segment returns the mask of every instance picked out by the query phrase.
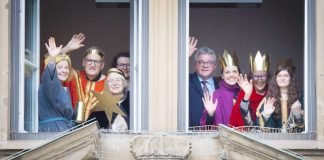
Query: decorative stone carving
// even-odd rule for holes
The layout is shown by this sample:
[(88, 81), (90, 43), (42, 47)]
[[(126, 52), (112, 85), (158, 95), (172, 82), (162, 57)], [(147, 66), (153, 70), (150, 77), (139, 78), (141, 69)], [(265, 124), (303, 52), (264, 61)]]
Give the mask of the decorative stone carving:
[(191, 143), (184, 137), (173, 135), (164, 134), (162, 135), (141, 135), (134, 137), (131, 141), (131, 154), (132, 152), (134, 158), (138, 160), (153, 159), (177, 159), (181, 160), (188, 159), (188, 158), (191, 153)]

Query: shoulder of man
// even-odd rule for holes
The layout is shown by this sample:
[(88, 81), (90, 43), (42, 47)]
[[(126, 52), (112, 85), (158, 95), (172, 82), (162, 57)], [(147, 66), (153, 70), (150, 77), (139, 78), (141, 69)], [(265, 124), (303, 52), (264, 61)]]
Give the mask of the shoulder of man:
[(189, 76), (189, 81), (195, 81), (193, 80), (198, 79), (198, 77), (197, 73), (193, 72), (195, 73), (190, 73)]

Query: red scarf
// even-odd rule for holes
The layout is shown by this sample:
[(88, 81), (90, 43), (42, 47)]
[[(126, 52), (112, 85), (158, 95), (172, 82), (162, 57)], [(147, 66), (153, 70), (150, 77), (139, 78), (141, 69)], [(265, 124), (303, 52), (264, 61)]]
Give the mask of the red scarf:
[[(230, 123), (230, 126), (238, 127), (239, 126), (245, 126), (244, 120), (240, 110), (240, 104), (243, 99), (245, 94), (243, 90), (241, 90), (238, 95), (237, 100), (232, 110), (229, 125)], [(255, 122), (256, 118), (256, 110), (259, 104), (262, 100), (263, 99), (265, 94), (264, 95), (260, 95), (256, 93), (254, 89), (253, 90), (251, 96), (249, 100), (249, 108), (253, 122)]]

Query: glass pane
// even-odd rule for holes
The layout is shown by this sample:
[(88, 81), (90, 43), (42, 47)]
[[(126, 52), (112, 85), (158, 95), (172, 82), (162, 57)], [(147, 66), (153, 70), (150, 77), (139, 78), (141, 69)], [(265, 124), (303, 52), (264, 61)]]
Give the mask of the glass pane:
[[(261, 4), (257, 3), (235, 3), (221, 4), (217, 3), (211, 4), (190, 4), (190, 11), (189, 15), (190, 27), (190, 35), (194, 36), (199, 39), (197, 48), (207, 46), (215, 51), (217, 57), (222, 55), (225, 49), (231, 53), (235, 53), (239, 56), (240, 69), (243, 74), (248, 74), (250, 70), (249, 54), (255, 55), (259, 49), (261, 53), (267, 53), (270, 57), (270, 75), (274, 75), (279, 60), (291, 58), (296, 68), (296, 82), (300, 93), (303, 95), (304, 77), (304, 17), (304, 1), (298, 1), (288, 0), (283, 3), (279, 3), (275, 1), (265, 1)], [(191, 113), (189, 120), (193, 119), (196, 125), (200, 125), (200, 119), (204, 105), (192, 105), (196, 100), (194, 95), (189, 98), (189, 113)], [(222, 76), (221, 68), (218, 63), (214, 74), (207, 76), (217, 78)], [(190, 60), (190, 72), (194, 73), (196, 68), (191, 67), (195, 65), (194, 54)], [(189, 94), (196, 94), (196, 89), (192, 87), (189, 90)], [(226, 123), (228, 122), (231, 111), (228, 107), (227, 112)], [(194, 112), (198, 107), (199, 106), (201, 113)], [(221, 108), (219, 104), (217, 107)]]
[(36, 93), (35, 78), (36, 70), (32, 67), (28, 65), (25, 64), (24, 89), (25, 94), (24, 92), (25, 97), (24, 102), (24, 109), (25, 113), (24, 118), (24, 127), (26, 131), (32, 131), (32, 128), (33, 118), (35, 115), (35, 103), (36, 105), (35, 99), (37, 92)]
[(35, 63), (36, 57), (35, 58), (36, 51), (35, 53), (36, 34), (35, 34), (37, 22), (36, 24), (36, 12), (36, 1), (34, 0), (26, 0), (25, 13), (25, 59), (31, 62)]

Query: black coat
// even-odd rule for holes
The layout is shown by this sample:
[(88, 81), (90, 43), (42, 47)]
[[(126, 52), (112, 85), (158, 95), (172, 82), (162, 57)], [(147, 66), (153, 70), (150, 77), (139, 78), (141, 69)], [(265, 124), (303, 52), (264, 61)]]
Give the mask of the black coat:
[[(202, 115), (204, 107), (202, 99), (203, 95), (203, 91), (201, 86), (201, 82), (199, 80), (197, 73), (194, 73), (189, 75), (189, 127), (198, 126), (200, 125), (200, 119)], [(213, 77), (215, 89), (219, 88), (218, 87), (218, 83), (215, 77), (214, 79)]]

